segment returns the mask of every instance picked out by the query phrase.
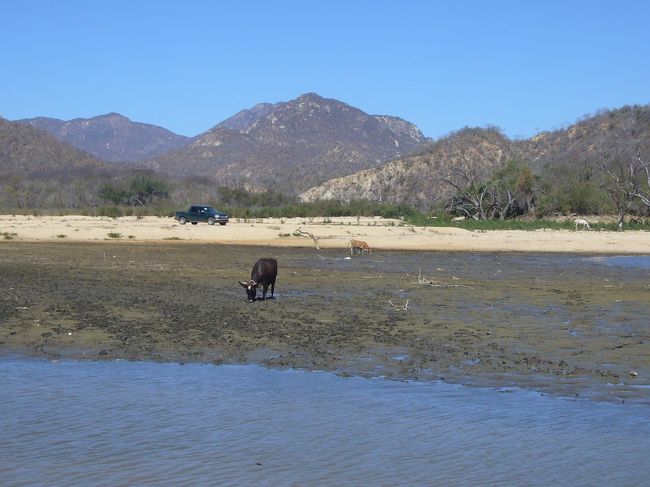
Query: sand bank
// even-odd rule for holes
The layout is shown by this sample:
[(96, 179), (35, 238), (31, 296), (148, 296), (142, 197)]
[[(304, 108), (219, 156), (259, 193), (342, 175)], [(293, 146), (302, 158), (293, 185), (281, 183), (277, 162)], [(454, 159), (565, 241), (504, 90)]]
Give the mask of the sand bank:
[(201, 224), (195, 225), (181, 225), (171, 217), (123, 217), (119, 218), (76, 216), (22, 216), (0, 215), (0, 233), (19, 241), (58, 241), (95, 242), (100, 241), (161, 242), (165, 241), (246, 245), (265, 245), (279, 247), (313, 247), (314, 243), (309, 237), (292, 235), (298, 228), (317, 237), (320, 248), (345, 248), (351, 238), (366, 240), (373, 248), (385, 250), (491, 251), (554, 252), (570, 252), (616, 254), (650, 254), (650, 232), (640, 231), (613, 232), (607, 231), (540, 230), (532, 231), (472, 231), (448, 227), (413, 227), (395, 219), (343, 217), (339, 218), (234, 219), (226, 226)]

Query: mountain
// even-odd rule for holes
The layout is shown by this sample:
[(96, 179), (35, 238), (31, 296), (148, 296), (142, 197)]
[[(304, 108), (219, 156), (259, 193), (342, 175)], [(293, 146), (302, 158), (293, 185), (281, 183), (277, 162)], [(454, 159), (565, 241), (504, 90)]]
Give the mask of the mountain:
[(541, 133), (529, 139), (518, 141), (514, 144), (538, 174), (565, 168), (576, 170), (584, 169), (587, 164), (598, 164), (605, 159), (636, 148), (646, 155), (646, 161), (650, 152), (650, 105), (643, 106), (627, 106), (614, 110), (602, 111), (564, 129)]
[(198, 137), (185, 147), (144, 162), (144, 167), (179, 176), (197, 175), (212, 179), (223, 185), (240, 183), (269, 188), (291, 194), (295, 194), (332, 177), (350, 174), (382, 163), (410, 152), (429, 140), (412, 124), (396, 117), (369, 115), (358, 109), (336, 100), (323, 98), (312, 92), (291, 101), (272, 104), (261, 104), (239, 113)]
[(561, 130), (541, 133), (532, 138), (518, 141), (509, 140), (497, 129), (466, 128), (439, 140), (414, 153), (374, 168), (343, 177), (331, 179), (302, 193), (298, 196), (301, 201), (312, 201), (324, 199), (350, 200), (359, 199), (397, 203), (405, 203), (422, 208), (428, 208), (435, 202), (453, 193), (455, 189), (443, 180), (449, 178), (458, 182), (457, 176), (460, 171), (485, 177), (508, 161), (514, 159), (527, 162), (535, 174), (560, 177), (567, 174), (589, 172), (590, 165), (596, 165), (613, 156), (638, 147), (647, 161), (650, 157), (650, 105), (623, 108), (600, 113)]
[(148, 159), (179, 148), (189, 143), (191, 138), (179, 135), (158, 126), (135, 122), (116, 112), (90, 118), (79, 118), (67, 121), (51, 118), (42, 117), (19, 120), (15, 122), (31, 125), (48, 132), (57, 138), (89, 153), (100, 159), (111, 162), (133, 162)]
[(6, 180), (13, 176), (17, 176), (36, 180), (67, 179), (78, 177), (84, 177), (95, 174), (109, 175), (115, 171), (116, 167), (99, 160), (91, 155), (72, 146), (33, 126), (8, 121), (0, 118), (0, 180)]
[(303, 201), (311, 201), (323, 199), (334, 199), (344, 201), (359, 199), (368, 199), (374, 201), (407, 203), (418, 207), (425, 206), (451, 193), (452, 187), (443, 181), (444, 178), (453, 177), (456, 170), (460, 169), (469, 173), (488, 172), (516, 155), (511, 142), (496, 129), (466, 128), (431, 144), (417, 152), (374, 168), (343, 177), (327, 181), (300, 194), (299, 199)]
[(225, 120), (214, 127), (216, 129), (223, 128), (238, 131), (246, 131), (259, 119), (264, 117), (273, 111), (276, 105), (268, 103), (260, 103), (249, 109), (242, 110), (233, 116)]

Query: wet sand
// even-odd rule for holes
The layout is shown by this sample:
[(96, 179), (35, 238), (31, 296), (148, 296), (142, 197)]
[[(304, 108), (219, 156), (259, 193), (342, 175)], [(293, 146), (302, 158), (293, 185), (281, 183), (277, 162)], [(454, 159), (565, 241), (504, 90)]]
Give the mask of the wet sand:
[[(254, 362), (273, 367), (292, 367), (336, 371), (342, 375), (382, 376), (395, 379), (439, 380), (489, 386), (519, 386), (558, 394), (612, 400), (640, 399), (650, 401), (650, 270), (608, 266), (594, 258), (572, 255), (376, 251), (374, 255), (349, 257), (345, 250), (263, 246), (223, 245), (198, 241), (193, 246), (183, 242), (36, 242), (8, 240), (0, 242), (0, 356), (16, 353), (52, 359), (115, 359), (221, 363)], [(280, 265), (275, 299), (249, 304), (237, 280), (248, 279), (253, 262), (263, 256), (276, 257)]]

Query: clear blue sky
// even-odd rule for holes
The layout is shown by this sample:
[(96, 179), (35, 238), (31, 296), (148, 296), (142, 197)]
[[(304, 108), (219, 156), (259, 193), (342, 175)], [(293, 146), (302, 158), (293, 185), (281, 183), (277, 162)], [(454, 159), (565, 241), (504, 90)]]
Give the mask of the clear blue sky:
[(435, 138), (465, 126), (499, 125), (508, 136), (526, 136), (566, 124), (598, 109), (650, 103), (650, 1), (431, 1), (402, 0), (244, 1), (0, 0), (0, 115), (11, 120), (40, 116), (67, 119), (119, 112), (136, 121), (156, 124), (185, 135), (196, 135), (233, 114), (256, 103), (286, 101), (309, 91), (340, 100), (372, 114), (393, 114), (415, 123), (427, 135)]

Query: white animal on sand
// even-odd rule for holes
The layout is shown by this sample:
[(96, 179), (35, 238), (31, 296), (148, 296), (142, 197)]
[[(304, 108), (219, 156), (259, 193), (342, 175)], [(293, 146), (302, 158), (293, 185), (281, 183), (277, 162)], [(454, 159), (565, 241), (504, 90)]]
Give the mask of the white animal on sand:
[(574, 222), (575, 227), (576, 231), (579, 227), (586, 229), (590, 229), (590, 226), (586, 219), (575, 219)]

